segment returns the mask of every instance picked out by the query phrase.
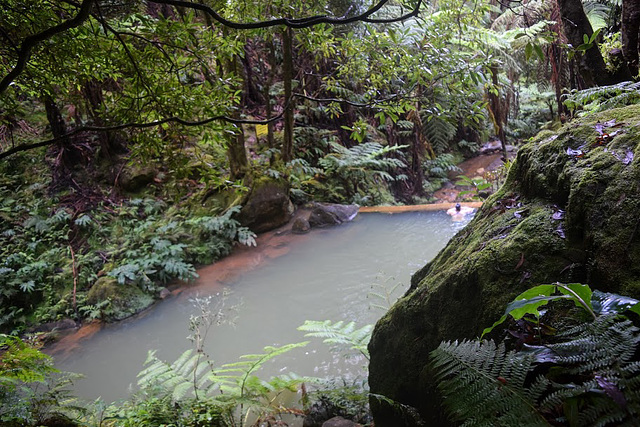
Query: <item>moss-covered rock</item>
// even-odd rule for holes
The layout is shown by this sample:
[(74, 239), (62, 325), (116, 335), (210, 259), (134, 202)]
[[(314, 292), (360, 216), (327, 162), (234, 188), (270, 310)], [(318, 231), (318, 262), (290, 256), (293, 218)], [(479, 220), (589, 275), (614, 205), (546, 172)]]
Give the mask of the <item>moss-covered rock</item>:
[(93, 285), (87, 294), (87, 304), (97, 305), (104, 301), (109, 301), (109, 305), (105, 308), (102, 318), (108, 320), (121, 320), (141, 311), (153, 304), (154, 299), (151, 295), (144, 293), (141, 289), (134, 285), (124, 285), (118, 284), (114, 278), (108, 277), (100, 277)]
[(122, 168), (117, 181), (120, 188), (130, 193), (135, 193), (140, 191), (148, 185), (153, 182), (157, 172), (152, 165), (145, 165), (137, 163), (131, 163)]
[[(633, 106), (608, 112), (566, 125), (556, 133), (544, 132), (520, 150), (503, 188), (488, 200), (470, 224), (458, 234), (436, 258), (413, 276), (410, 290), (377, 324), (369, 347), (371, 355), (369, 383), (372, 392), (417, 409), (429, 425), (448, 425), (441, 411), (428, 366), (429, 353), (442, 341), (477, 337), (503, 313), (506, 305), (519, 293), (535, 285), (554, 281), (587, 283), (597, 289), (640, 297), (640, 159), (640, 107)], [(377, 400), (372, 402), (377, 427), (417, 424), (405, 415), (399, 417), (397, 407)], [(600, 135), (596, 123), (604, 123), (615, 118), (619, 126), (606, 125), (602, 132), (612, 136)]]
[(240, 223), (257, 233), (268, 231), (276, 228), (287, 223), (293, 216), (294, 208), (288, 196), (289, 190), (288, 183), (284, 180), (273, 179), (266, 177), (262, 177), (254, 181), (246, 201), (241, 211), (238, 216)]

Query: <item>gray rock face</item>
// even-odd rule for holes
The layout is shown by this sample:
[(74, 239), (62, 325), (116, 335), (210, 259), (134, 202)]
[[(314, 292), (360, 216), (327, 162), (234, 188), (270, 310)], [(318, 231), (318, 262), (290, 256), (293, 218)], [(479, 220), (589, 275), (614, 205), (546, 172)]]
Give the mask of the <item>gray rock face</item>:
[(362, 425), (339, 416), (337, 416), (328, 420), (322, 424), (322, 427), (357, 427)]
[(268, 179), (262, 179), (255, 184), (247, 201), (238, 216), (240, 223), (257, 233), (268, 231), (276, 228), (287, 223), (292, 217), (294, 208), (288, 196), (288, 185), (283, 181), (279, 181)]
[(309, 217), (309, 224), (313, 227), (320, 227), (334, 225), (338, 225), (345, 222), (351, 221), (358, 213), (358, 205), (345, 205), (333, 204), (315, 203), (313, 208)]

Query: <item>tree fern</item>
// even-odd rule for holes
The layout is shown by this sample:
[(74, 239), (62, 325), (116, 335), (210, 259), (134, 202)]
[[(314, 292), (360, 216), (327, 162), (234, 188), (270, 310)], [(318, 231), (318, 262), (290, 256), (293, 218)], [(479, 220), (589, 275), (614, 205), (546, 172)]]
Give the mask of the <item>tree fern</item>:
[(456, 127), (444, 119), (438, 116), (423, 112), (422, 116), (422, 131), (429, 144), (430, 144), (437, 155), (443, 153), (449, 149), (449, 144), (455, 135)]
[(398, 168), (405, 167), (405, 163), (400, 159), (388, 156), (407, 146), (386, 146), (373, 142), (366, 142), (347, 148), (332, 142), (331, 146), (332, 152), (319, 160), (319, 165), (324, 169), (324, 173), (333, 187), (341, 187), (344, 191), (349, 202), (353, 202), (360, 191), (365, 193), (373, 188), (379, 187), (382, 183), (398, 179), (393, 175)]
[(324, 168), (326, 173), (348, 174), (353, 171), (370, 171), (375, 172), (388, 171), (394, 168), (405, 166), (403, 162), (397, 159), (383, 157), (387, 154), (399, 150), (404, 146), (384, 147), (378, 143), (368, 142), (359, 144), (351, 148), (347, 148), (337, 143), (331, 143), (332, 153), (320, 160), (320, 165)]

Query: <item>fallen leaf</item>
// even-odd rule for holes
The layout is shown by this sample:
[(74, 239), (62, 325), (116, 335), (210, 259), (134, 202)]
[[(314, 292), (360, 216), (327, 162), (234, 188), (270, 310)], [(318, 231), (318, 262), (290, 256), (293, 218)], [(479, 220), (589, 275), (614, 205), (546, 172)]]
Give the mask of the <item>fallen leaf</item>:
[(598, 122), (594, 127), (594, 128), (601, 136), (603, 133), (604, 125), (602, 123)]
[(582, 150), (578, 149), (576, 150), (571, 148), (567, 148), (566, 153), (568, 155), (574, 157), (581, 157), (585, 154), (584, 153)]
[(598, 384), (613, 401), (621, 407), (624, 408), (627, 406), (627, 403), (624, 395), (615, 382), (611, 380), (600, 375), (595, 375), (595, 378)]

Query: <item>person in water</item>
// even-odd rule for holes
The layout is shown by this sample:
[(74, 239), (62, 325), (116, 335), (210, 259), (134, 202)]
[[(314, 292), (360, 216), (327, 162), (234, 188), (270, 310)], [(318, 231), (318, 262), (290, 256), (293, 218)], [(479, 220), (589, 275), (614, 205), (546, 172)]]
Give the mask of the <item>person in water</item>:
[(459, 221), (463, 220), (465, 216), (474, 212), (474, 209), (469, 207), (463, 206), (461, 206), (459, 202), (456, 205), (448, 210), (447, 209), (447, 214), (451, 215), (453, 221)]

